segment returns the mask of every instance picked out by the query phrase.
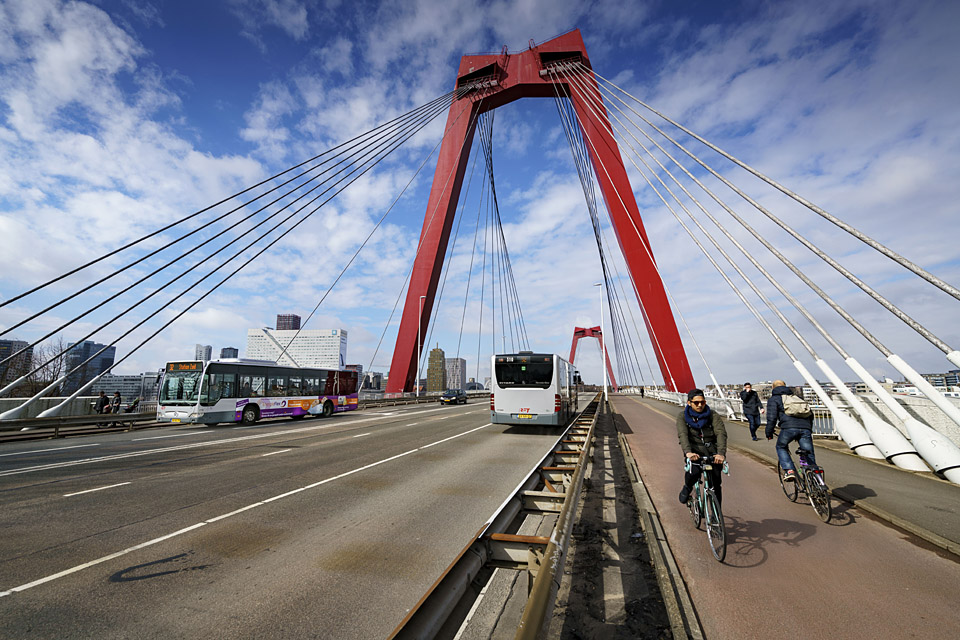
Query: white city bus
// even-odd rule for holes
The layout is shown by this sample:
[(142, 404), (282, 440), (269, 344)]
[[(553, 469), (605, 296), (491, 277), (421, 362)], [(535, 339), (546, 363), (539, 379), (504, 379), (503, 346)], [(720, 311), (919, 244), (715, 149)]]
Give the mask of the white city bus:
[(228, 358), (208, 362), (198, 361), (170, 362), (166, 364), (164, 378), (159, 392), (157, 418), (158, 422), (214, 424), (225, 422), (242, 422), (249, 425), (263, 418), (281, 417), (304, 418), (309, 414), (327, 416), (335, 413), (358, 409), (358, 376), (356, 371), (347, 371), (285, 366), (269, 361)]
[(516, 354), (500, 354), (492, 356), (491, 394), (490, 398), (491, 422), (498, 424), (533, 424), (562, 426), (568, 423), (577, 410), (577, 394), (575, 382), (575, 368), (567, 361), (556, 354), (540, 354), (527, 351), (522, 351)]

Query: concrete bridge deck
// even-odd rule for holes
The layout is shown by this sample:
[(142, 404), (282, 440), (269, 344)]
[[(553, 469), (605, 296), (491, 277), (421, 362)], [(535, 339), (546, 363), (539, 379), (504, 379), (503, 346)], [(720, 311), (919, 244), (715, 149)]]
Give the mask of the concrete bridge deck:
[[(865, 509), (834, 499), (834, 517), (828, 525), (821, 522), (808, 502), (790, 503), (781, 492), (775, 472), (775, 452), (771, 441), (752, 442), (746, 427), (734, 422), (728, 427), (731, 474), (724, 479), (724, 507), (729, 547), (724, 565), (713, 560), (704, 531), (695, 529), (677, 495), (682, 483), (682, 463), (675, 430), (675, 417), (679, 407), (656, 401), (616, 395), (610, 399), (652, 499), (707, 638), (792, 637), (799, 634), (814, 638), (955, 637), (960, 633), (960, 617), (956, 609), (956, 594), (960, 592), (960, 557), (942, 547), (960, 548), (960, 488), (925, 474), (916, 474), (847, 454), (818, 442), (817, 455), (831, 487), (863, 504)], [(868, 507), (927, 537), (922, 539), (866, 511)]]

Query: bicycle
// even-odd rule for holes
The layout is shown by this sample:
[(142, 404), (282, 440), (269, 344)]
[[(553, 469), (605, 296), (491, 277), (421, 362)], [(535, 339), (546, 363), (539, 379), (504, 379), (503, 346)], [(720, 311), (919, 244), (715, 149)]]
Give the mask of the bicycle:
[[(723, 562), (726, 551), (726, 539), (723, 515), (713, 487), (711, 485), (709, 472), (713, 469), (714, 462), (704, 460), (702, 456), (699, 460), (685, 459), (685, 471), (689, 472), (694, 464), (701, 467), (701, 473), (699, 478), (695, 483), (687, 503), (694, 526), (699, 530), (702, 519), (706, 516), (706, 531), (709, 543), (714, 556), (718, 561)], [(728, 464), (724, 461), (722, 469), (724, 473), (728, 473)]]
[(823, 522), (829, 522), (832, 516), (832, 511), (830, 495), (830, 491), (824, 480), (822, 469), (812, 467), (804, 450), (797, 449), (800, 469), (795, 474), (795, 479), (792, 483), (784, 481), (784, 472), (778, 460), (777, 471), (782, 490), (789, 500), (796, 502), (800, 491), (806, 494), (811, 505)]

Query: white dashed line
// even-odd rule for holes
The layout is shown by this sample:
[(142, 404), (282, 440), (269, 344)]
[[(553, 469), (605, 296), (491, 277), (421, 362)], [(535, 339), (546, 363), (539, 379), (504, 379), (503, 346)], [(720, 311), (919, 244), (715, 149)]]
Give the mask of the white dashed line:
[(100, 446), (97, 442), (90, 444), (86, 444), (55, 448), (50, 449), (34, 450), (19, 452), (0, 454), (0, 457), (14, 456), (19, 455), (25, 455), (37, 453), (42, 453), (87, 447)]
[(110, 485), (92, 489), (76, 492), (74, 493), (64, 494), (63, 497), (69, 497), (89, 493), (95, 492), (111, 488), (132, 484), (129, 482), (117, 483), (119, 484)]
[(262, 455), (261, 457), (264, 457), (273, 455), (290, 451), (293, 449), (283, 449), (285, 450), (281, 450), (267, 453)]
[(371, 435), (371, 433), (369, 431), (368, 433), (358, 434), (351, 437), (356, 438), (357, 438), (369, 435)]

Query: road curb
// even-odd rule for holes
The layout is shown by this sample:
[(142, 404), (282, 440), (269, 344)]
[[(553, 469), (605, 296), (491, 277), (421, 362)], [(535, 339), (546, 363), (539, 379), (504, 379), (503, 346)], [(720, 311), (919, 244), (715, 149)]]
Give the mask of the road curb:
[(653, 561), (658, 582), (670, 622), (674, 638), (688, 638), (701, 640), (705, 637), (687, 588), (668, 543), (659, 516), (639, 473), (639, 467), (623, 434), (618, 429), (617, 436), (630, 478), (645, 539)]
[[(960, 544), (956, 543), (914, 523), (910, 522), (883, 509), (870, 504), (863, 500), (855, 498), (841, 489), (831, 489), (831, 494), (837, 498), (882, 519), (899, 528), (959, 557), (960, 557)], [(735, 449), (741, 453), (758, 459), (773, 465), (777, 465), (777, 459), (767, 455), (731, 443), (730, 447)]]

